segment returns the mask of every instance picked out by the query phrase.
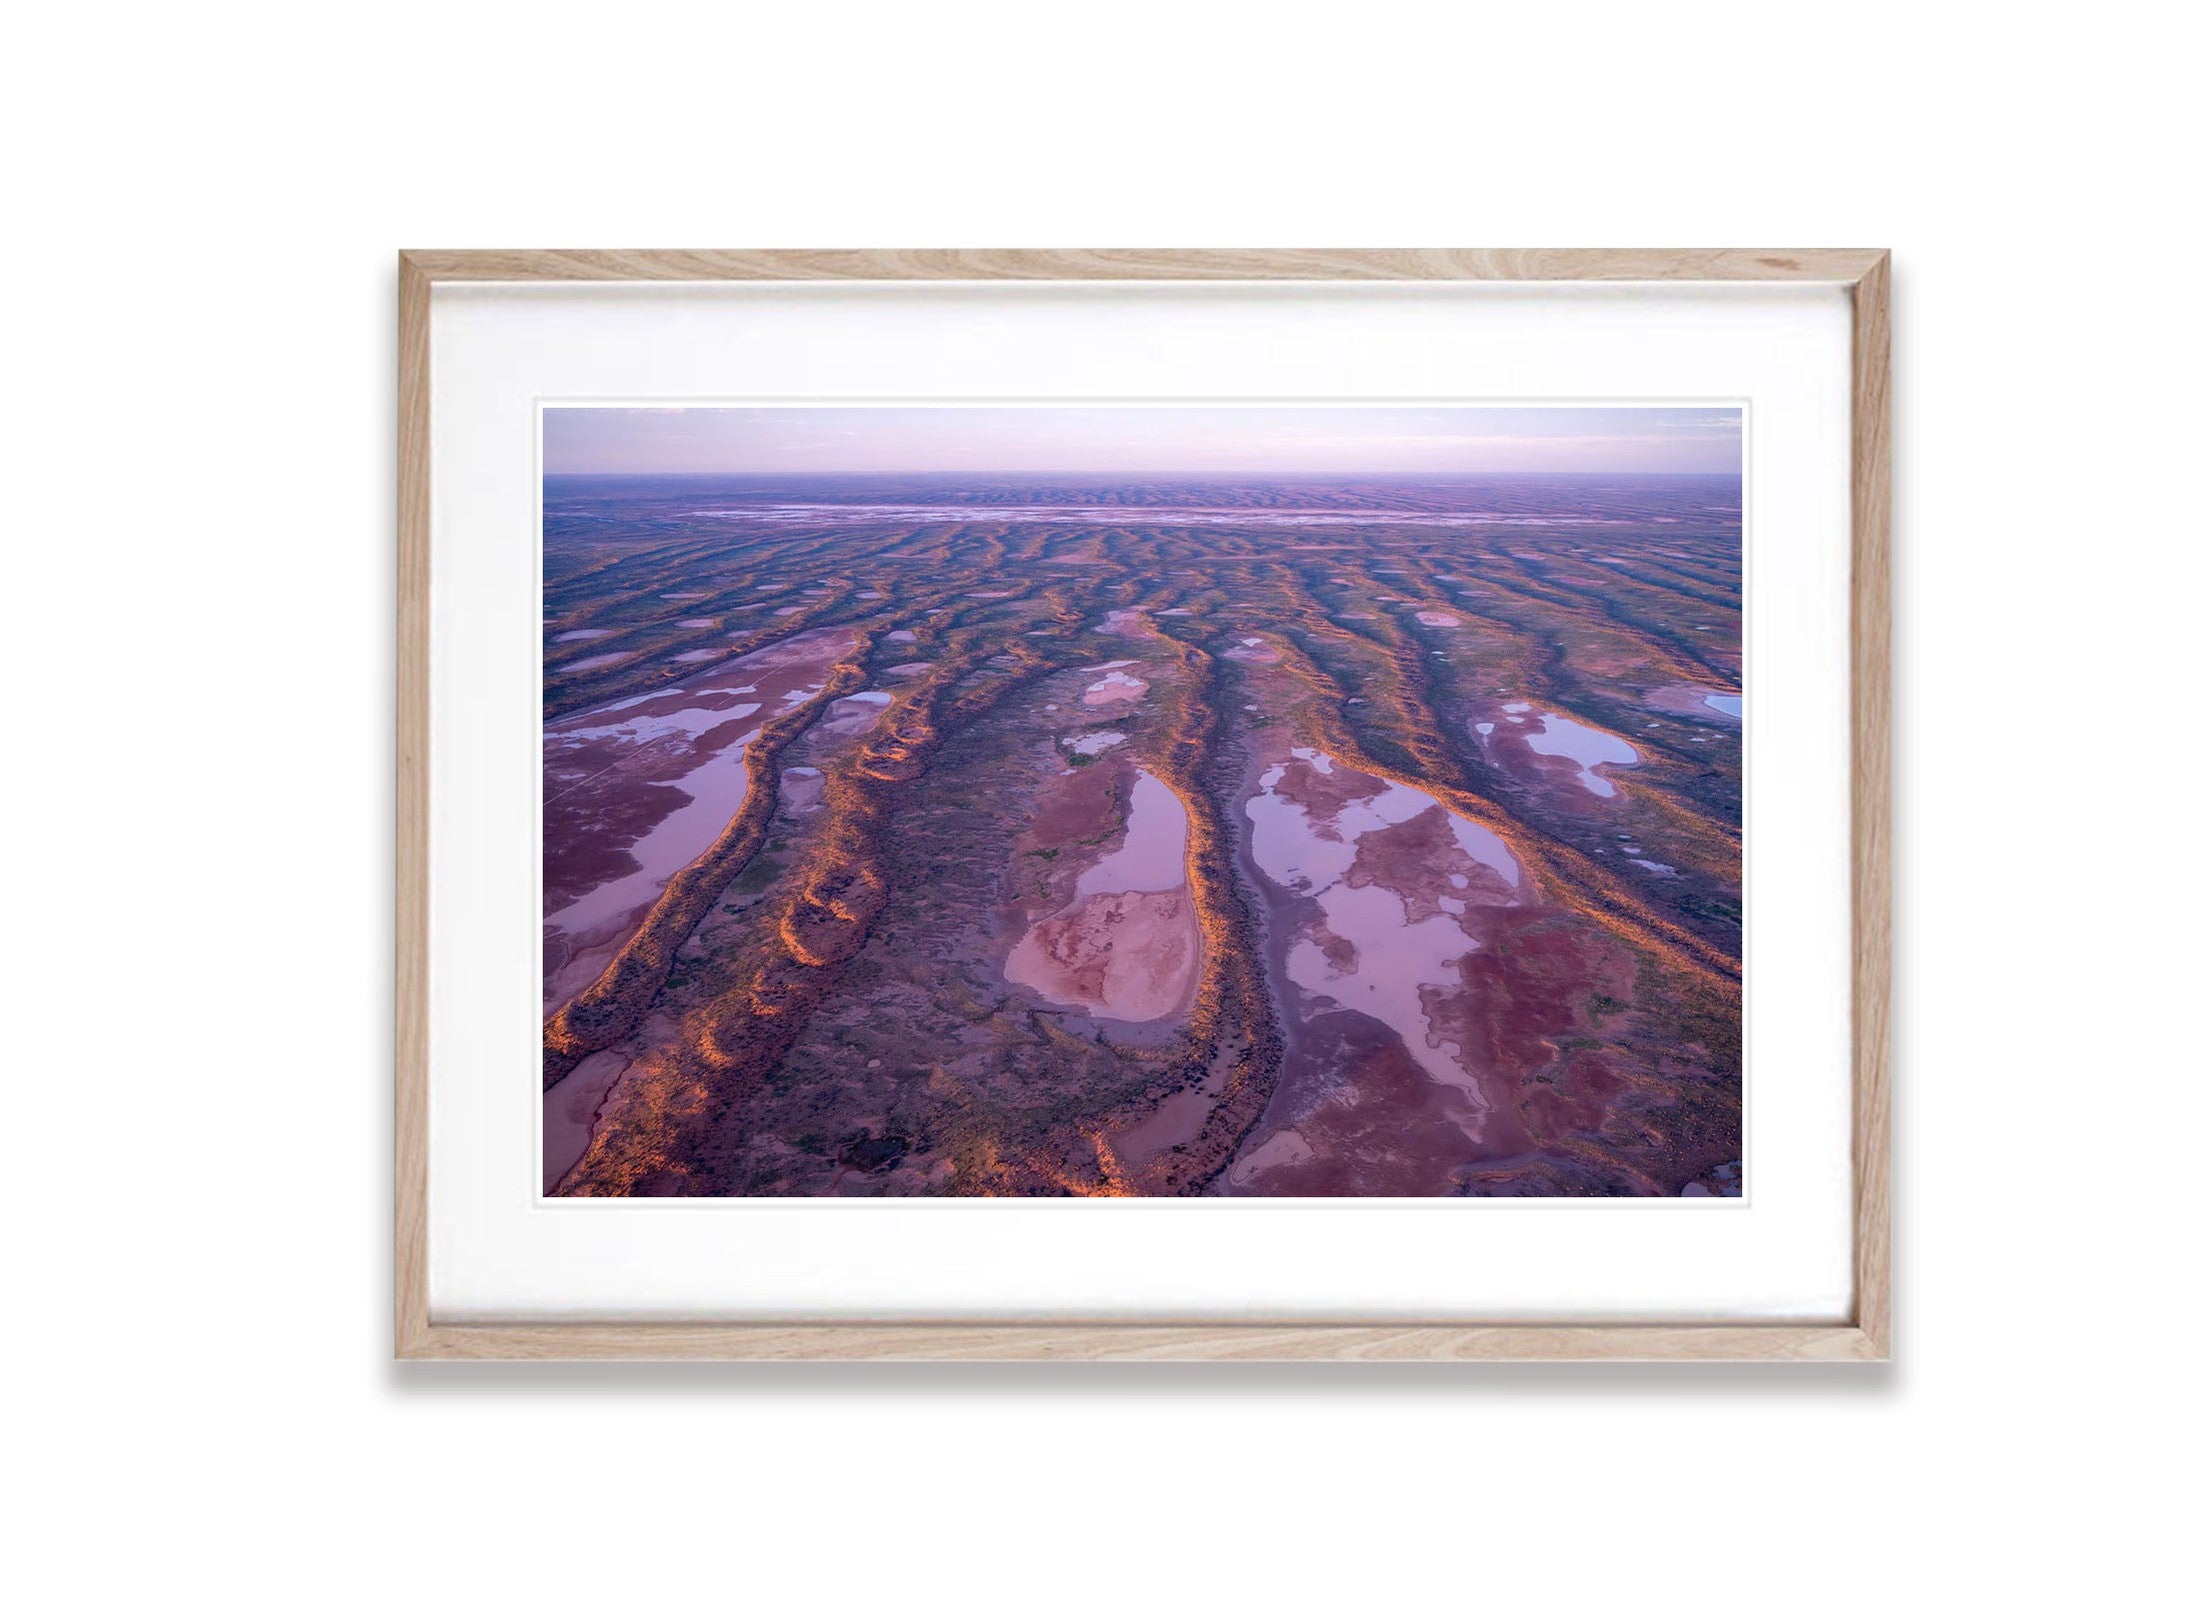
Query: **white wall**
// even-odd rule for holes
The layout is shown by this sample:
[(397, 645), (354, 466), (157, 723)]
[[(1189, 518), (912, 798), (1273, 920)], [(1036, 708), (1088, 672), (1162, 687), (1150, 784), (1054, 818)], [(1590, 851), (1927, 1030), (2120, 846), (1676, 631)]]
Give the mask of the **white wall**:
[[(197, 1577), (230, 1592), (978, 1591), (1759, 1592), (2110, 1587), (2165, 1550), (2190, 1398), (2180, 1308), (2191, 1116), (2190, 405), (2189, 181), (2180, 51), (2122, 3), (1941, 21), (1928, 6), (1192, 6), (480, 6), (40, 8), (11, 27), (7, 530), (13, 692), (9, 1172), (18, 1286), (9, 1452), (30, 1469), (14, 1556), (52, 1565), (26, 1592), (150, 1591)], [(1865, 1370), (394, 1370), (385, 1355), (393, 269), (399, 245), (994, 244), (1888, 244), (1897, 251), (1900, 600), (1899, 1363)]]

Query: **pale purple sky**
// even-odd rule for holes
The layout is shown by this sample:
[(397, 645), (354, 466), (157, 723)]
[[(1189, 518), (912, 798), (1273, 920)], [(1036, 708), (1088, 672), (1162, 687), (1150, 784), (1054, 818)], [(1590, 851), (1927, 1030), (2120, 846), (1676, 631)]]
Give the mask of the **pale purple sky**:
[(1247, 473), (1517, 472), (1738, 473), (1741, 467), (1741, 412), (1731, 407), (1052, 407), (550, 407), (544, 412), (544, 465), (548, 473), (1126, 472)]

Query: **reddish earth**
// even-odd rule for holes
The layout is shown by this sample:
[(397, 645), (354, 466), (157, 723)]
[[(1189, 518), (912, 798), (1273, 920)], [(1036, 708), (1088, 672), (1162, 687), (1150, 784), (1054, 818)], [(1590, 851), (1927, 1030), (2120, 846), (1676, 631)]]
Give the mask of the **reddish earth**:
[(1278, 1090), (1227, 1178), (1234, 1192), (1387, 1194), (1440, 1191), (1468, 1164), (1491, 1153), (1529, 1148), (1509, 1099), (1492, 1091), (1455, 1019), (1472, 1011), (1470, 972), (1504, 919), (1533, 901), (1535, 890), (1501, 840), (1428, 795), (1316, 751), (1278, 729), (1259, 740), (1259, 786), (1245, 801), (1250, 847), (1275, 909), (1271, 960), (1291, 1037)]
[(1199, 928), (1186, 883), (1183, 807), (1172, 790), (1122, 757), (1067, 772), (1043, 797), (1022, 851), (1047, 863), (1034, 883), (1037, 898), (1015, 906), (1030, 920), (1003, 966), (1006, 979), (1100, 1017), (1141, 1023), (1177, 1014), (1189, 993), (1198, 966)]
[(1198, 949), (1197, 925), (1186, 893), (1180, 890), (1100, 894), (1080, 900), (1075, 907), (1034, 924), (1009, 956), (1004, 972), (1009, 981), (1028, 985), (1051, 998), (1077, 1004), (1095, 1016), (1147, 1022), (1179, 1011), (1189, 988)]
[(1393, 1033), (1354, 1013), (1336, 1012), (1309, 1022), (1304, 1038), (1304, 1083), (1321, 1085), (1319, 1097), (1305, 1089), (1303, 1104), (1254, 1134), (1228, 1173), (1228, 1192), (1253, 1197), (1335, 1196), (1386, 1197), (1442, 1193), (1454, 1186), (1461, 1170), (1489, 1147), (1464, 1129), (1473, 1114), (1461, 1091), (1431, 1082)]

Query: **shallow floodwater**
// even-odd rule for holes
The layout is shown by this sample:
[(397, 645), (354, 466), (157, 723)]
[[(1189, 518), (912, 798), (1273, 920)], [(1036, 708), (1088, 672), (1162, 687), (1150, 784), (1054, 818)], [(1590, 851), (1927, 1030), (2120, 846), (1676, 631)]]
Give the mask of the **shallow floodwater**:
[(1527, 744), (1539, 754), (1550, 755), (1573, 761), (1578, 767), (1581, 784), (1600, 797), (1614, 797), (1616, 787), (1594, 770), (1600, 765), (1635, 765), (1640, 757), (1631, 745), (1611, 734), (1581, 724), (1547, 710), (1541, 714), (1545, 730), (1525, 735)]
[(1142, 698), (1147, 688), (1145, 681), (1118, 670), (1110, 670), (1087, 687), (1082, 697), (1085, 703), (1095, 705), (1115, 703)]
[[(629, 839), (622, 828), (580, 852), (587, 864), (561, 890), (552, 876), (548, 891), (580, 894), (543, 917), (546, 942), (545, 1010), (553, 1010), (598, 977), (669, 880), (709, 848), (741, 807), (748, 790), (745, 748), (779, 711), (821, 693), (818, 665), (846, 648), (844, 636), (822, 632), (702, 670), (683, 684), (561, 718), (544, 729), (545, 837), (571, 842), (601, 835), (602, 820), (638, 802), (651, 814), (668, 803), (678, 805)], [(742, 723), (746, 728), (722, 746), (713, 746)], [(789, 682), (800, 685), (781, 695), (772, 691)]]
[(836, 700), (826, 707), (823, 719), (818, 725), (818, 732), (830, 740), (847, 740), (868, 732), (877, 722), (884, 709), (892, 703), (892, 696), (884, 691), (870, 690), (847, 695)]
[[(637, 864), (635, 870), (601, 885), (545, 918), (547, 928), (577, 935), (619, 919), (657, 899), (667, 881), (711, 845), (741, 806), (749, 786), (744, 751), (756, 734), (752, 729), (693, 769), (668, 782), (692, 799), (626, 848)], [(754, 714), (755, 706), (736, 707), (736, 713)]]
[(1125, 837), (1117, 850), (1081, 874), (1076, 888), (1080, 897), (1131, 891), (1160, 891), (1183, 886), (1186, 880), (1184, 863), (1188, 837), (1188, 814), (1181, 800), (1169, 785), (1141, 769), (1131, 790)]
[(1294, 1130), (1286, 1130), (1269, 1137), (1237, 1160), (1229, 1174), (1232, 1182), (1242, 1184), (1270, 1168), (1288, 1166), (1313, 1158), (1314, 1152), (1303, 1135)]
[(544, 1094), (542, 1114), (544, 1192), (548, 1194), (581, 1159), (592, 1140), (596, 1118), (608, 1094), (632, 1063), (625, 1054), (604, 1050), (584, 1060)]
[(634, 652), (628, 651), (617, 651), (592, 656), (569, 664), (561, 669), (561, 675), (568, 675), (601, 666), (612, 664), (628, 658)]
[[(1252, 859), (1265, 876), (1320, 906), (1321, 923), (1290, 945), (1284, 973), (1295, 986), (1388, 1024), (1431, 1079), (1463, 1089), (1474, 1106), (1486, 1111), (1489, 1104), (1453, 1046), (1431, 1040), (1423, 990), (1456, 990), (1461, 980), (1458, 962), (1480, 946), (1462, 924), (1471, 893), (1483, 904), (1515, 902), (1520, 882), (1520, 866), (1501, 838), (1473, 821), (1445, 811), (1457, 855), (1434, 851), (1411, 864), (1416, 873), (1437, 874), (1457, 893), (1438, 896), (1435, 910), (1414, 920), (1406, 893), (1425, 882), (1386, 881), (1362, 859), (1361, 841), (1440, 806), (1435, 796), (1382, 778), (1381, 792), (1345, 801), (1332, 818), (1317, 818), (1305, 805), (1278, 791), (1289, 767), (1280, 761), (1261, 774), (1261, 791), (1246, 802)], [(1325, 777), (1334, 772), (1331, 756), (1300, 748), (1291, 755)], [(1490, 868), (1506, 887), (1499, 893), (1484, 878), (1476, 889), (1468, 862)]]
[(1182, 1003), (1199, 963), (1199, 937), (1189, 898), (1185, 853), (1188, 837), (1188, 813), (1172, 787), (1140, 769), (1129, 794), (1124, 836), (1114, 850), (1080, 874), (1071, 905), (1031, 924), (1006, 959), (1004, 976), (1056, 1000), (1074, 1004), (1099, 1017), (1150, 1022), (1172, 1014)]

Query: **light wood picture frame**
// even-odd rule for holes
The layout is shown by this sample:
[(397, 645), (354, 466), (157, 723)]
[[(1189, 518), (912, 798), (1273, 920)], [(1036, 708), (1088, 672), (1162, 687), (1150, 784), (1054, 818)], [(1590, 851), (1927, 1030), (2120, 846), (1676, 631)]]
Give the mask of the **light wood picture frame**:
[[(897, 1360), (1884, 1360), (1890, 1355), (1889, 1040), (1891, 953), (1889, 254), (1878, 249), (717, 251), (713, 250), (410, 250), (399, 255), (395, 1240), (395, 1353), (399, 1358)], [(907, 1322), (450, 1323), (429, 1315), (429, 933), (430, 295), (436, 284), (793, 281), (1368, 282), (1434, 281), (1796, 283), (1843, 288), (1851, 306), (1850, 726), (1853, 1302), (1848, 1316), (1828, 1322), (1559, 1323)]]

